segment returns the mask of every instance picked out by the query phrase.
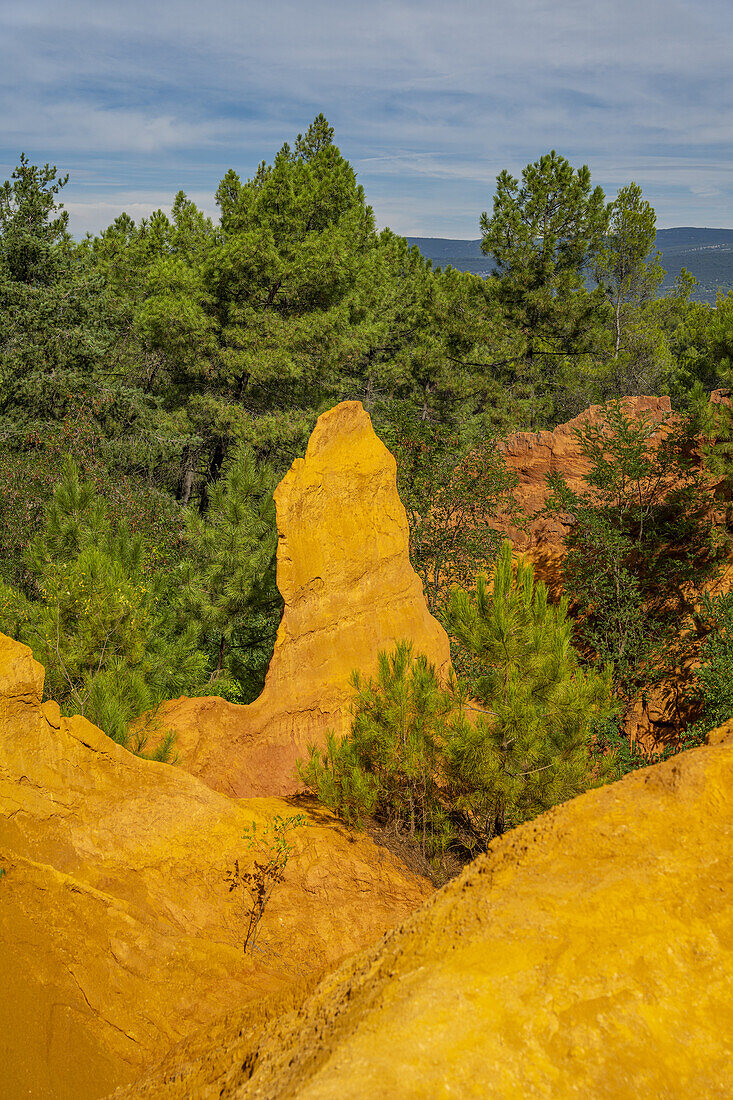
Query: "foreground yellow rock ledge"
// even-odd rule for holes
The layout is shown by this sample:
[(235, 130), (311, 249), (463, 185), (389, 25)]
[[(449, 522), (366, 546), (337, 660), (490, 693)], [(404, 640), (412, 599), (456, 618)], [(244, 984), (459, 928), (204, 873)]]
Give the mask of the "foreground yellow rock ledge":
[(376, 435), (360, 402), (344, 402), (319, 417), (303, 459), (297, 459), (275, 492), (278, 532), (277, 583), (284, 600), (284, 611), (263, 692), (251, 706), (239, 706), (218, 698), (180, 699), (165, 705), (158, 716), (163, 727), (175, 731), (179, 764), (217, 790), (237, 796), (292, 794), (297, 789), (296, 758), (305, 758), (310, 742), (323, 743), (328, 729), (344, 734), (349, 724), (353, 694), (349, 679), (354, 668), (366, 676), (376, 673), (379, 649), (391, 649), (398, 640), (406, 637), (442, 671), (448, 670), (450, 653), (446, 632), (428, 612), (421, 582), (409, 561), (409, 531), (405, 510), (397, 494), (395, 460)]
[(347, 1098), (582, 1098), (586, 1100), (729, 1098), (733, 1087), (733, 723), (712, 735), (710, 744), (567, 803), (496, 841), (488, 852), (379, 943), (343, 965), (294, 1006), (271, 1006), (268, 1015), (230, 1018), (175, 1050), (161, 1067), (123, 1096), (343, 1100)]
[(348, 835), (326, 811), (310, 815), (310, 826), (295, 835), (295, 854), (264, 918), (260, 950), (254, 960), (241, 954), (242, 902), (228, 891), (224, 875), (236, 859), (248, 859), (241, 837), (246, 825), (296, 810), (278, 798), (232, 801), (180, 769), (134, 757), (82, 718), (61, 719), (55, 703), (40, 704), (44, 671), (25, 647), (0, 634), (0, 869), (0, 1077), (0, 1098), (92, 1100), (135, 1078), (146, 1065), (194, 1030), (209, 1025), (227, 1011), (282, 989), (371, 942), (428, 896), (430, 887), (369, 840)]

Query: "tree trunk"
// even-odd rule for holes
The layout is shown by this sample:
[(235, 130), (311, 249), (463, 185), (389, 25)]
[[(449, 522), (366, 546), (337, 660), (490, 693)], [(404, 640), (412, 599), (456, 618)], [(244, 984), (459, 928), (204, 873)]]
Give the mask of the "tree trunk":
[(188, 504), (192, 491), (195, 478), (195, 471), (193, 462), (193, 458), (187, 447), (183, 455), (183, 460), (184, 466), (180, 477), (177, 496), (180, 504), (184, 506)]

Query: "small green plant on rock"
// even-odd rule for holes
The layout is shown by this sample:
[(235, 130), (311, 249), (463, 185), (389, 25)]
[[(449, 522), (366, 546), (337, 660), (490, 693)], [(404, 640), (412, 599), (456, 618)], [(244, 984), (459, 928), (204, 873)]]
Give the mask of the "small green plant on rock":
[(230, 893), (241, 888), (243, 895), (243, 910), (245, 929), (243, 948), (244, 953), (254, 952), (263, 915), (275, 887), (283, 881), (286, 867), (293, 849), (288, 835), (295, 829), (308, 826), (306, 815), (299, 814), (286, 817), (277, 815), (258, 832), (256, 821), (242, 834), (248, 850), (254, 852), (254, 861), (251, 868), (245, 868), (237, 859), (233, 868), (225, 873)]

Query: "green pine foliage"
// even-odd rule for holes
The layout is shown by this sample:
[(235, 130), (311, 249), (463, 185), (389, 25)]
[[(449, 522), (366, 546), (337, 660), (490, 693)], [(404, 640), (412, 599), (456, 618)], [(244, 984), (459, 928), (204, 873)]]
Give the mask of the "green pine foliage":
[(695, 677), (702, 713), (698, 721), (691, 726), (684, 737), (683, 749), (702, 743), (708, 733), (733, 718), (733, 593), (728, 592), (713, 596), (705, 592), (699, 615), (700, 628), (708, 632), (701, 646), (700, 664), (695, 673)]
[(435, 858), (451, 847), (469, 856), (483, 850), (495, 836), (606, 779), (610, 762), (591, 756), (594, 725), (612, 713), (610, 673), (584, 670), (571, 643), (572, 624), (566, 617), (566, 604), (550, 605), (545, 585), (535, 582), (531, 566), (512, 563), (510, 545), (505, 543), (499, 556), (492, 586), (481, 576), (473, 594), (456, 589), (451, 600), (449, 623), (463, 645), (475, 656), (482, 671), (468, 691), (453, 678), (443, 685), (424, 655), (413, 655), (410, 644), (400, 643), (392, 654), (381, 653), (377, 680), (366, 682), (354, 675), (356, 695), (351, 732), (339, 742), (331, 733), (324, 751), (312, 746), (308, 760), (299, 765), (299, 775), (309, 790), (352, 825), (362, 825), (370, 815)]
[(707, 633), (700, 647), (700, 662), (694, 673), (694, 686), (687, 702), (698, 710), (699, 717), (679, 732), (673, 741), (657, 751), (645, 752), (637, 745), (629, 745), (617, 715), (599, 724), (596, 730), (594, 751), (600, 756), (610, 756), (618, 778), (631, 771), (665, 761), (678, 753), (704, 744), (708, 734), (733, 718), (733, 593), (727, 592), (713, 596), (706, 591), (696, 618), (698, 629)]
[[(672, 293), (656, 298), (660, 269), (649, 253), (655, 214), (632, 183), (609, 206), (589, 175), (552, 151), (526, 167), (519, 179), (500, 173), (492, 215), (481, 218), (484, 249), (497, 266), (490, 278), (435, 268), (389, 229), (377, 233), (366, 197), (322, 114), (249, 179), (227, 171), (216, 193), (220, 216), (214, 223), (181, 191), (170, 208), (136, 222), (123, 212), (103, 233), (75, 243), (62, 202), (66, 178), (51, 165), (33, 166), (25, 156), (0, 191), (0, 626), (28, 640), (48, 668), (48, 691), (135, 748), (146, 733), (129, 734), (129, 720), (165, 696), (209, 690), (246, 702), (261, 690), (282, 606), (274, 581), (273, 485), (302, 449), (318, 414), (342, 399), (360, 399), (395, 455), (411, 530), (411, 552), (432, 609), (444, 618), (450, 582), (471, 586), (476, 573), (490, 568), (498, 547), (490, 517), (511, 507), (511, 482), (492, 442), (508, 429), (550, 427), (592, 403), (666, 386), (677, 404), (696, 410), (722, 497), (731, 513), (731, 416), (725, 405), (707, 409), (707, 392), (730, 383), (732, 295), (710, 308), (689, 302), (693, 282), (683, 271)], [(556, 484), (557, 506), (574, 517), (568, 584), (584, 657), (615, 663), (617, 685), (642, 686), (673, 629), (674, 592), (707, 560), (700, 541), (691, 428), (663, 469), (639, 472), (645, 442), (628, 436), (603, 467), (606, 440), (587, 440), (600, 471), (589, 495), (577, 500)], [(488, 827), (469, 806), (469, 763), (481, 759), (489, 789), (500, 777), (488, 736), (463, 759), (458, 749), (480, 726), (466, 722), (458, 688), (448, 707), (442, 686), (401, 658), (380, 688), (432, 701), (435, 749), (427, 728), (413, 734), (442, 776), (429, 805), (415, 802), (409, 759), (399, 764), (415, 806), (414, 836), (437, 852), (449, 843), (484, 844)], [(386, 773), (376, 782), (355, 751), (330, 741), (327, 798), (356, 820), (387, 813), (381, 787), (398, 797)], [(456, 666), (480, 681), (483, 655), (458, 646)], [(395, 819), (409, 834), (413, 814), (402, 805)], [(684, 482), (680, 493), (662, 491), (668, 477)], [(634, 502), (657, 479), (657, 498)]]
[(479, 575), (474, 593), (455, 589), (449, 612), (449, 628), (478, 661), (481, 671), (470, 687), (471, 697), (476, 700), (476, 723), (467, 725), (464, 737), (451, 743), (448, 758), (448, 778), (454, 793), (454, 804), (463, 814), (477, 840), (486, 840), (589, 788), (606, 776), (603, 767), (597, 768), (589, 752), (595, 723), (612, 712), (610, 670), (595, 671), (583, 668), (572, 644), (573, 623), (567, 618), (567, 600), (552, 606), (544, 583), (535, 581), (532, 565), (512, 561), (510, 544), (505, 542), (498, 557), (492, 583)]
[(0, 187), (0, 436), (11, 450), (37, 448), (68, 433), (79, 435), (78, 450), (119, 437), (123, 425), (146, 420), (151, 404), (142, 391), (121, 382), (114, 369), (114, 334), (105, 307), (103, 278), (82, 247), (75, 245), (67, 230), (68, 215), (58, 198), (69, 177), (59, 177), (54, 166), (35, 167), (23, 156), (12, 177)]
[(695, 454), (692, 420), (675, 419), (660, 427), (647, 416), (629, 416), (618, 402), (607, 405), (596, 423), (589, 422), (576, 429), (575, 436), (590, 467), (584, 492), (573, 492), (559, 473), (547, 475), (552, 492), (546, 504), (547, 512), (573, 517), (565, 540), (567, 552), (563, 562), (564, 584), (577, 618), (576, 635), (586, 656), (602, 665), (612, 663), (616, 688), (627, 702), (645, 681), (661, 674), (678, 657), (679, 625), (685, 611), (685, 587), (715, 572), (719, 549), (715, 543), (704, 476)]
[(517, 481), (516, 475), (507, 468), (494, 440), (477, 441), (463, 438), (447, 427), (411, 415), (402, 407), (391, 409), (391, 419), (383, 435), (396, 458), (398, 491), (407, 511), (410, 529), (410, 551), (412, 563), (422, 580), (426, 600), (432, 613), (443, 618), (451, 584), (467, 585), (479, 570), (489, 568), (503, 540), (491, 523), (500, 514), (522, 524), (513, 494)]
[(0, 583), (0, 629), (27, 643), (46, 670), (45, 695), (58, 701), (64, 714), (82, 713), (120, 744), (142, 752), (147, 738), (147, 727), (129, 728), (134, 719), (146, 712), (151, 713), (165, 698), (171, 698), (204, 679), (206, 656), (197, 648), (198, 634), (195, 624), (183, 620), (177, 587), (167, 572), (157, 570), (141, 536), (132, 536), (124, 522), (115, 523), (91, 483), (82, 481), (70, 460), (45, 511), (43, 527), (25, 553), (26, 566), (34, 587), (30, 598), (4, 582)]
[(594, 275), (613, 310), (612, 333), (612, 351), (607, 368), (613, 375), (613, 386), (629, 395), (658, 392), (666, 380), (664, 368), (670, 366), (671, 358), (659, 336), (649, 305), (656, 297), (664, 276), (659, 252), (653, 253), (656, 236), (656, 215), (650, 204), (643, 197), (639, 184), (633, 183), (619, 190), (617, 197), (609, 207), (609, 227), (602, 246), (594, 258)]
[[(729, 389), (733, 381), (733, 290), (725, 294), (719, 293), (715, 307), (686, 301), (675, 318), (671, 338), (674, 366), (671, 392), (676, 405), (686, 407), (691, 404), (691, 397), (698, 399), (719, 388)], [(721, 416), (726, 411), (723, 407), (713, 410)]]
[(283, 449), (289, 458), (303, 445), (318, 413), (345, 395), (349, 380), (357, 386), (363, 355), (369, 350), (376, 330), (374, 313), (361, 307), (361, 299), (371, 293), (376, 242), (372, 213), (352, 169), (333, 142), (333, 131), (320, 115), (292, 149), (284, 144), (271, 165), (262, 164), (253, 178), (243, 183), (234, 171), (227, 172), (216, 194), (221, 213), (220, 231), (205, 264), (204, 279), (210, 297), (218, 347), (213, 358), (210, 390), (213, 402), (233, 399), (248, 412), (245, 440), (258, 448)]
[(568, 161), (553, 150), (525, 167), (520, 181), (504, 170), (497, 176), (492, 216), (481, 214), (482, 251), (494, 260), (493, 299), (514, 339), (513, 368), (517, 387), (524, 400), (533, 395), (529, 411), (538, 427), (555, 412), (557, 387), (562, 387), (592, 349), (607, 310), (602, 290), (587, 291), (584, 278), (603, 243), (609, 215), (602, 189), (591, 185), (591, 175), (587, 165), (575, 170)]
[(312, 745), (307, 762), (299, 762), (299, 773), (303, 782), (320, 800), (350, 824), (360, 827), (371, 814), (431, 855), (439, 854), (457, 834), (449, 819), (450, 792), (444, 786), (444, 756), (453, 727), (464, 725), (457, 688), (441, 687), (434, 668), (423, 654), (413, 655), (411, 643), (401, 641), (392, 653), (380, 652), (377, 679), (364, 682), (356, 671), (352, 680), (356, 695), (350, 735), (338, 741), (331, 732), (324, 752)]
[[(687, 392), (687, 402), (699, 428), (707, 468), (718, 481), (715, 497), (726, 502), (728, 526), (733, 518), (733, 415), (730, 402), (731, 386), (733, 382), (733, 291), (726, 295), (720, 295), (715, 309), (698, 310), (687, 321), (681, 359), (690, 368), (685, 373), (684, 382)], [(709, 403), (705, 385), (722, 390), (723, 401)]]
[(257, 464), (251, 450), (240, 446), (230, 457), (219, 480), (210, 485), (207, 509), (202, 515), (192, 510), (186, 514), (185, 561), (181, 574), (182, 598), (188, 618), (199, 624), (201, 645), (207, 653), (211, 672), (211, 691), (237, 701), (250, 702), (261, 693), (282, 611), (282, 601), (275, 582), (275, 557), (277, 538), (272, 490), (275, 481), (270, 467)]

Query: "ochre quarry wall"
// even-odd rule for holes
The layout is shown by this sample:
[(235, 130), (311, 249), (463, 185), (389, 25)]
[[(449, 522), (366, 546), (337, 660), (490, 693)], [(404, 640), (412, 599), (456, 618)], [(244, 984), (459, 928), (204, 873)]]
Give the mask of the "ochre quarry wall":
[(229, 892), (226, 875), (237, 859), (247, 869), (253, 860), (242, 838), (246, 827), (297, 812), (281, 799), (231, 800), (178, 768), (134, 757), (81, 717), (61, 718), (54, 702), (41, 703), (44, 671), (27, 648), (0, 634), (0, 870), (0, 1099), (95, 1100), (134, 1078), (176, 1042), (234, 1009), (282, 990), (367, 945), (420, 904), (431, 887), (366, 837), (350, 835), (326, 810), (308, 812), (309, 826), (292, 835), (294, 853), (264, 915), (256, 955), (243, 955), (244, 912), (241, 891)]
[[(511, 434), (499, 443), (498, 448), (503, 454), (507, 467), (516, 473), (519, 483), (515, 496), (523, 509), (530, 517), (543, 508), (548, 496), (546, 474), (557, 471), (563, 474), (571, 488), (583, 491), (589, 464), (582, 454), (574, 432), (585, 424), (600, 422), (602, 406), (591, 406), (573, 419), (552, 429), (535, 432), (521, 431)], [(525, 529), (508, 524), (503, 527), (516, 550), (529, 552), (532, 558), (561, 553), (563, 537), (568, 527), (559, 517), (538, 517), (531, 520)], [(645, 416), (653, 423), (662, 423), (672, 415), (670, 397), (639, 396), (623, 398), (620, 405), (628, 416)]]
[[(572, 489), (583, 492), (586, 487), (585, 477), (590, 469), (573, 432), (584, 424), (600, 422), (601, 406), (592, 406), (572, 420), (549, 431), (513, 433), (499, 444), (508, 467), (516, 472), (519, 482), (515, 496), (529, 518), (542, 509), (548, 497), (546, 474), (555, 471), (562, 473)], [(673, 739), (696, 715), (689, 702), (692, 685), (693, 659), (660, 684), (655, 684), (642, 693), (625, 716), (624, 727), (631, 741), (640, 743), (646, 750), (653, 750)], [(517, 551), (525, 555), (534, 565), (537, 575), (547, 583), (554, 599), (562, 594), (564, 539), (570, 528), (573, 516), (531, 517), (525, 528), (501, 521), (499, 525)], [(673, 415), (669, 397), (640, 396), (623, 398), (621, 405), (628, 416), (644, 416), (654, 423), (662, 424)], [(716, 392), (710, 400), (722, 400)], [(715, 488), (711, 484), (711, 502)]]
[(285, 606), (263, 692), (253, 704), (243, 707), (217, 698), (179, 699), (165, 705), (159, 713), (160, 726), (175, 731), (179, 764), (217, 790), (237, 796), (292, 794), (297, 789), (296, 758), (306, 756), (309, 743), (322, 743), (329, 728), (342, 735), (348, 728), (353, 692), (350, 685), (352, 669), (369, 676), (376, 672), (378, 652), (406, 637), (444, 673), (450, 664), (449, 641), (443, 629), (428, 612), (420, 580), (409, 562), (409, 531), (405, 511), (397, 493), (395, 460), (373, 431), (369, 417), (359, 402), (343, 402), (319, 418), (303, 459), (298, 459), (275, 491), (278, 530), (277, 581)]
[(124, 1096), (181, 1100), (188, 1097), (288, 1100), (499, 1098), (630, 1100), (645, 1098), (708, 1100), (731, 1097), (733, 1045), (733, 726), (731, 722), (704, 746), (562, 805), (493, 842), (488, 852), (379, 943), (346, 963), (289, 1010), (227, 1022), (183, 1045)]

